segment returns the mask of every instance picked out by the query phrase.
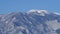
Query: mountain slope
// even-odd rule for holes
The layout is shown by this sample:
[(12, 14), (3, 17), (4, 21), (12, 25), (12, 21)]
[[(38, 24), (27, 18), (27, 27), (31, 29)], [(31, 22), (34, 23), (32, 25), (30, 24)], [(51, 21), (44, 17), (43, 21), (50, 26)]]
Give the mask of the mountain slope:
[(30, 10), (30, 11), (23, 13), (25, 12), (13, 12), (6, 15), (4, 15), (0, 16), (0, 34), (60, 34), (59, 31), (60, 33), (60, 15), (57, 13), (52, 13), (45, 10)]

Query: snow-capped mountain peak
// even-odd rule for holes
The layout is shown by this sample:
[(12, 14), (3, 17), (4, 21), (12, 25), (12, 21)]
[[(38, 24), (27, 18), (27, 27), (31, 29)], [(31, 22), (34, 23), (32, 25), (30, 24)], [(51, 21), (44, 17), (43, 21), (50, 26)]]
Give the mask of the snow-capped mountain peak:
[(31, 10), (27, 12), (30, 13), (36, 13), (34, 12), (41, 13), (48, 13), (48, 11), (46, 10)]
[(50, 13), (46, 10), (31, 10), (26, 13), (31, 14), (36, 14), (41, 16), (45, 16), (45, 14), (49, 14)]

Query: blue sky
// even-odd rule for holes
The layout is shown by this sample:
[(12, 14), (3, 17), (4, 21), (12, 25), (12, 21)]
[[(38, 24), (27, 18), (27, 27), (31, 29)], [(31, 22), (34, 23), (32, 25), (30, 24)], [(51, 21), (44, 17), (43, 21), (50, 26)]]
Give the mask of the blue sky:
[(51, 11), (56, 12), (60, 12), (60, 0), (0, 0), (0, 14), (5, 14), (9, 12), (11, 12), (22, 11), (22, 12), (27, 11), (33, 9), (37, 9), (40, 10), (38, 9), (43, 10), (47, 10), (53, 12)]

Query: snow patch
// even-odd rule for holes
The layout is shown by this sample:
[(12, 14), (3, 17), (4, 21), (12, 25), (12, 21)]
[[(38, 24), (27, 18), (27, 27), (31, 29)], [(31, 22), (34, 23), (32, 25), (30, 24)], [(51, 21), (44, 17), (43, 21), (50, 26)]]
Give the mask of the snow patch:
[(60, 15), (60, 13), (54, 12), (54, 14), (59, 15)]
[(46, 24), (54, 30), (56, 30), (60, 28), (60, 22), (59, 24), (57, 20), (52, 20), (54, 21), (47, 21)]

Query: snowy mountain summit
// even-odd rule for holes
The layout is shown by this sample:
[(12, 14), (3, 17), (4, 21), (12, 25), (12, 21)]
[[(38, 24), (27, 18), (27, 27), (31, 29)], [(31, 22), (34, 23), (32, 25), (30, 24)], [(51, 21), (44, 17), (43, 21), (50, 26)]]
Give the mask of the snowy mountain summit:
[(31, 11), (26, 12), (30, 14), (31, 13), (36, 13), (34, 14), (39, 13), (39, 15), (44, 16), (46, 15), (44, 14), (48, 14), (48, 11), (46, 10), (29, 10)]
[(60, 13), (53, 12), (49, 12), (46, 10), (31, 10), (27, 12), (13, 12), (6, 15), (4, 14), (5, 15), (0, 15), (0, 34), (60, 34)]
[(31, 13), (33, 12), (42, 13), (49, 13), (45, 10), (31, 10), (27, 12)]

